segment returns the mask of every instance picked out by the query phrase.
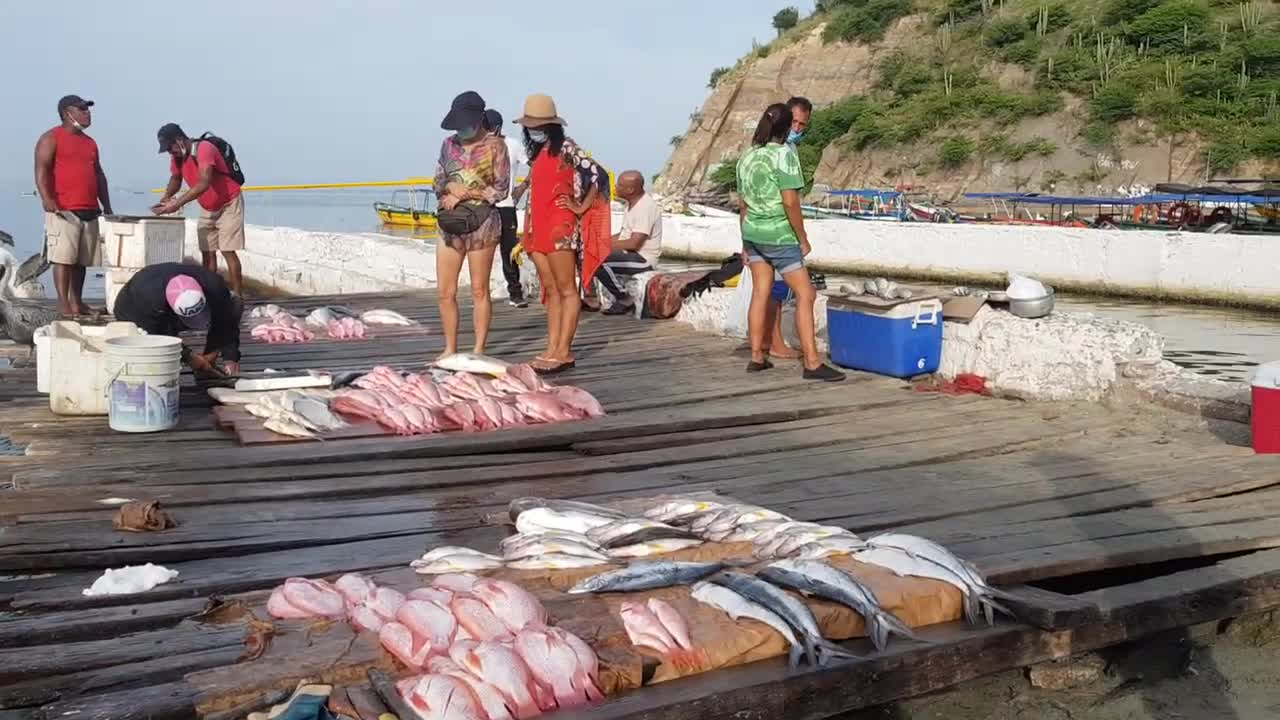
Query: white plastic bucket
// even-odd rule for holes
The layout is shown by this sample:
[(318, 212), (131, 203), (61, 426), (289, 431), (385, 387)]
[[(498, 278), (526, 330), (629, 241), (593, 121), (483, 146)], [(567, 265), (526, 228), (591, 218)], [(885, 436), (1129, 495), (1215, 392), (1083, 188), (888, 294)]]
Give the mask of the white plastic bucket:
[(106, 389), (109, 399), (109, 426), (115, 431), (139, 433), (163, 431), (176, 426), (179, 415), (179, 387), (182, 341), (174, 337), (153, 335), (115, 338), (106, 341), (106, 362), (109, 381)]

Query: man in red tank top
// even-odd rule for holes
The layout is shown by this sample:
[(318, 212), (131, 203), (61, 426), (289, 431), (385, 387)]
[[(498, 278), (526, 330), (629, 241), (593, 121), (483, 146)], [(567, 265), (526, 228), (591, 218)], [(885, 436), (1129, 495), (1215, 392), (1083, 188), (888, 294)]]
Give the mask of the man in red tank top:
[(58, 296), (58, 311), (64, 315), (92, 314), (92, 309), (81, 300), (87, 268), (98, 264), (100, 253), (99, 216), (112, 213), (107, 181), (100, 163), (98, 145), (84, 131), (91, 125), (91, 102), (76, 95), (68, 95), (59, 100), (57, 109), (61, 124), (40, 135), (35, 150), (35, 179), (45, 213), (45, 250), (53, 267), (55, 288)]

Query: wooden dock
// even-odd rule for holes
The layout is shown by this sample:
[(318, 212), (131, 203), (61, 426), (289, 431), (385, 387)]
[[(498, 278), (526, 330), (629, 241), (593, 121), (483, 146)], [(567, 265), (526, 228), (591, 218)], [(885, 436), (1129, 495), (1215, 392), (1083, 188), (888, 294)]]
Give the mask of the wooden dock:
[[(981, 629), (946, 624), (923, 630), (932, 644), (900, 643), (877, 655), (862, 641), (852, 645), (866, 660), (816, 670), (789, 670), (781, 658), (647, 687), (580, 715), (593, 718), (818, 718), (939, 689), (980, 675), (1121, 642), (1149, 633), (1280, 604), (1280, 462), (1230, 443), (1199, 419), (1149, 407), (1030, 403), (920, 392), (903, 382), (861, 374), (838, 386), (804, 383), (795, 364), (748, 377), (736, 342), (695, 333), (676, 322), (646, 322), (587, 315), (578, 339), (578, 368), (562, 378), (596, 394), (610, 414), (599, 420), (488, 433), (243, 447), (214, 426), (207, 397), (185, 388), (181, 427), (152, 437), (112, 433), (103, 418), (53, 417), (28, 368), (0, 371), (0, 433), (29, 449), (26, 457), (0, 457), (0, 720), (234, 718), (280, 696), (266, 693), (233, 708), (218, 699), (235, 694), (236, 664), (271, 642), (294, 646), (295, 658), (279, 669), (281, 685), (326, 678), (326, 663), (342, 653), (317, 640), (276, 636), (260, 623), (219, 623), (206, 610), (260, 606), (265, 591), (290, 576), (329, 577), (347, 571), (398, 572), (429, 545), (491, 545), (503, 532), (480, 521), (524, 494), (601, 501), (707, 490), (861, 533), (893, 528), (932, 537), (973, 562), (996, 584), (1015, 587), (1022, 621)], [(430, 295), (395, 294), (283, 302), (299, 310), (333, 301), (361, 309), (386, 306), (423, 321), (422, 327), (381, 330), (373, 341), (287, 346), (245, 345), (245, 368), (364, 370), (377, 363), (416, 368), (442, 348)], [(150, 561), (180, 571), (179, 579), (138, 597), (88, 598), (81, 594), (104, 569)], [(542, 313), (501, 307), (496, 309), (490, 353), (515, 361), (531, 358), (544, 335)], [(161, 533), (117, 533), (110, 521), (121, 499), (159, 500), (181, 525)]]

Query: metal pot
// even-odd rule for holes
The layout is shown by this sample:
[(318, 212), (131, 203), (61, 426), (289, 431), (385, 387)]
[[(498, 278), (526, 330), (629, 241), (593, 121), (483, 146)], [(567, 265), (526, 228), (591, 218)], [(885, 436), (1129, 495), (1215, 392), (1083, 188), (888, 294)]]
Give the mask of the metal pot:
[(1052, 287), (1046, 285), (1047, 295), (1039, 298), (1027, 299), (1008, 298), (1009, 311), (1016, 316), (1031, 319), (1035, 319), (1045, 317), (1051, 313), (1055, 303), (1054, 299), (1055, 295)]

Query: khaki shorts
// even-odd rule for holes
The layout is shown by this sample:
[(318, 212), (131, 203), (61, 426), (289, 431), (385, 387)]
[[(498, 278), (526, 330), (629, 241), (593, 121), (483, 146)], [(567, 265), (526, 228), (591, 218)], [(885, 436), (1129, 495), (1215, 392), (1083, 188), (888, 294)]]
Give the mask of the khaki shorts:
[(47, 257), (51, 263), (87, 267), (100, 266), (101, 244), (98, 219), (74, 223), (66, 219), (59, 214), (45, 212), (45, 232)]
[(218, 211), (202, 210), (197, 225), (197, 234), (199, 249), (203, 252), (232, 251), (243, 250), (245, 246), (244, 211), (243, 195), (240, 195)]

